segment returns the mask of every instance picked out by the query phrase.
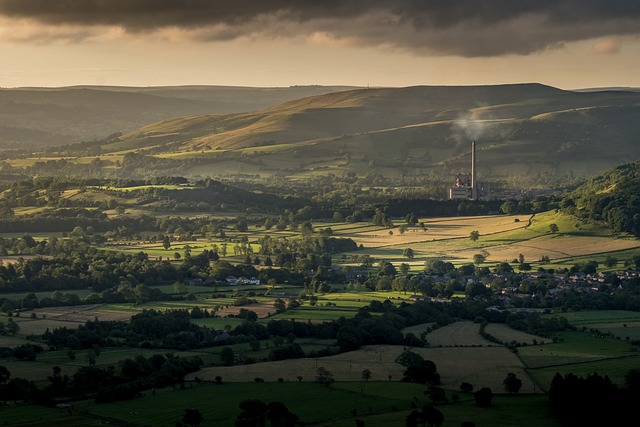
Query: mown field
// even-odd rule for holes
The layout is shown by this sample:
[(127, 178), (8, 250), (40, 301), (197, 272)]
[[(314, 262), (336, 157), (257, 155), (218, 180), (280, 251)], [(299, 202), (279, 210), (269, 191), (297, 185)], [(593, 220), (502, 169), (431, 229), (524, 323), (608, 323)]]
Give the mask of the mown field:
[[(640, 253), (640, 240), (631, 236), (623, 235), (614, 236), (611, 230), (598, 224), (588, 224), (577, 222), (576, 218), (554, 211), (531, 215), (508, 215), (480, 217), (456, 217), (423, 219), (428, 230), (424, 231), (416, 227), (401, 235), (396, 230), (392, 236), (379, 231), (354, 232), (348, 235), (366, 248), (356, 254), (366, 254), (378, 259), (408, 261), (402, 257), (404, 249), (412, 248), (415, 258), (410, 262), (419, 264), (429, 258), (437, 258), (452, 262), (456, 265), (473, 262), (474, 255), (486, 251), (486, 261), (481, 265), (492, 266), (500, 262), (511, 262), (522, 254), (526, 263), (531, 263), (533, 267), (568, 267), (582, 260), (597, 260), (602, 262), (607, 255), (617, 256), (620, 261), (627, 260)], [(477, 241), (471, 241), (469, 234), (476, 229), (480, 235)], [(551, 263), (547, 265), (539, 262), (543, 256), (549, 257)], [(553, 233), (550, 229), (551, 224), (555, 224), (560, 231)]]

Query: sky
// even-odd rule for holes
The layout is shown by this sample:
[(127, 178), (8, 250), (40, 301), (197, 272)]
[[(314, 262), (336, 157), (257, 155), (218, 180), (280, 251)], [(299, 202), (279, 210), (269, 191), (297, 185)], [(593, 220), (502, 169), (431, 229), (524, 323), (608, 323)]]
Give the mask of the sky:
[(411, 86), (416, 85), (477, 85), (537, 82), (565, 89), (600, 87), (640, 87), (640, 1), (636, 0), (0, 0), (0, 87), (95, 85), (153, 86), (166, 85), (222, 85), (272, 87), (299, 85)]

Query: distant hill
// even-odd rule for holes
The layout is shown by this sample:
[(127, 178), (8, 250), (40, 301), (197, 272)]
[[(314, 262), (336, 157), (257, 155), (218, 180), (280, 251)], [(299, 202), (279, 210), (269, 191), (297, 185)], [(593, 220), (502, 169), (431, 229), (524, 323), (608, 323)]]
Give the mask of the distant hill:
[(491, 86), (442, 87), (423, 86), (400, 88), (354, 89), (291, 100), (259, 111), (235, 114), (203, 115), (176, 118), (151, 124), (125, 134), (101, 148), (102, 153), (121, 154), (133, 151), (169, 159), (198, 159), (197, 163), (186, 175), (210, 176), (238, 173), (266, 176), (280, 173), (295, 177), (329, 173), (362, 175), (374, 173), (395, 177), (441, 178), (459, 172), (468, 172), (470, 163), (470, 141), (477, 140), (479, 178), (507, 182), (512, 188), (523, 185), (542, 187), (578, 176), (589, 177), (632, 159), (640, 158), (640, 147), (637, 140), (640, 130), (640, 92), (619, 90), (583, 92), (566, 91), (538, 84), (519, 84)]
[(288, 100), (353, 88), (336, 86), (295, 86), (287, 88), (264, 88), (209, 86), (147, 87), (86, 86), (73, 87), (0, 89), (0, 149), (28, 148), (33, 149), (49, 146), (76, 143), (82, 141), (101, 139), (113, 133), (130, 131), (152, 122), (176, 117), (206, 114), (226, 114), (260, 110)]

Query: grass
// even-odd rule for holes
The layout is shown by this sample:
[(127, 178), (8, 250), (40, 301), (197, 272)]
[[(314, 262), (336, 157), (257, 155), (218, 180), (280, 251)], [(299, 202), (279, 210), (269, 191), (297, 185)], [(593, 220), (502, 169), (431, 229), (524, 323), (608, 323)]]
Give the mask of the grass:
[(278, 401), (284, 402), (290, 410), (306, 421), (325, 422), (337, 417), (348, 417), (352, 408), (367, 413), (370, 404), (380, 411), (389, 404), (386, 399), (359, 396), (347, 391), (324, 387), (313, 383), (278, 383), (244, 384), (202, 384), (183, 390), (164, 390), (137, 400), (112, 404), (85, 406), (78, 405), (80, 409), (85, 409), (100, 415), (113, 417), (140, 425), (173, 426), (180, 418), (184, 408), (198, 408), (204, 417), (206, 426), (230, 426), (240, 412), (239, 403), (249, 397), (267, 402)]
[[(232, 383), (219, 385), (203, 383), (183, 390), (158, 390), (155, 394), (147, 393), (145, 397), (131, 401), (98, 405), (83, 403), (77, 404), (77, 410), (83, 410), (144, 426), (173, 426), (181, 417), (184, 408), (196, 408), (204, 415), (203, 427), (230, 426), (240, 412), (239, 403), (249, 397), (267, 402), (281, 401), (303, 421), (320, 426), (353, 426), (356, 418), (364, 420), (366, 425), (385, 426), (401, 426), (411, 409), (411, 401), (421, 405), (427, 402), (423, 394), (424, 386), (402, 383), (369, 381), (362, 389), (360, 383), (334, 383), (330, 388), (308, 382), (260, 383)], [(466, 420), (473, 420), (478, 425), (522, 426), (522, 419), (527, 419), (527, 426), (558, 426), (548, 408), (546, 396), (495, 396), (492, 408), (477, 408), (469, 395), (463, 395), (458, 403), (438, 406), (445, 416), (445, 426), (457, 426)]]
[(562, 313), (562, 317), (566, 318), (571, 324), (577, 327), (585, 326), (590, 327), (594, 324), (600, 324), (624, 322), (636, 322), (640, 321), (640, 313), (636, 312), (617, 310), (595, 311), (597, 310), (588, 310), (586, 311), (579, 311)]
[(287, 320), (293, 319), (298, 320), (325, 321), (330, 321), (337, 320), (341, 317), (349, 318), (354, 316), (358, 310), (351, 310), (335, 309), (323, 308), (305, 307), (301, 307), (271, 316), (272, 319)]
[[(225, 426), (231, 424), (239, 412), (238, 404), (248, 396), (266, 401), (282, 401), (302, 419), (320, 426), (352, 426), (356, 417), (376, 426), (392, 426), (402, 424), (413, 402), (426, 403), (423, 387), (398, 381), (399, 373), (394, 374), (393, 381), (386, 381), (385, 365), (394, 365), (395, 351), (392, 346), (374, 347), (319, 360), (319, 364), (327, 366), (337, 378), (351, 377), (351, 381), (334, 383), (329, 389), (313, 383), (314, 361), (306, 358), (273, 363), (267, 374), (260, 364), (225, 368), (213, 366), (195, 374), (207, 379), (212, 375), (220, 375), (227, 380), (223, 385), (190, 383), (194, 388), (157, 390), (133, 401), (96, 405), (81, 401), (76, 406), (76, 415), (69, 415), (69, 425), (79, 425), (75, 418), (80, 410), (141, 425), (167, 426), (176, 424), (185, 408), (198, 408), (206, 418), (203, 426)], [(495, 393), (501, 393), (502, 370), (518, 372), (518, 376), (525, 375), (517, 366), (518, 358), (527, 365), (526, 375), (536, 382), (539, 390), (547, 387), (555, 374), (571, 372), (583, 376), (596, 372), (607, 375), (621, 385), (627, 371), (638, 366), (640, 358), (626, 342), (581, 331), (561, 333), (559, 342), (519, 347), (518, 357), (503, 347), (491, 347), (475, 342), (479, 328), (470, 322), (457, 322), (426, 335), (428, 340), (437, 346), (425, 349), (415, 349), (437, 364), (450, 398), (454, 393), (461, 396), (460, 402), (438, 406), (445, 416), (445, 426), (456, 426), (466, 420), (472, 420), (478, 425), (518, 426), (525, 417), (529, 426), (556, 426), (547, 406), (547, 396), (540, 395), (507, 396), (496, 394), (492, 408), (477, 408), (471, 396), (455, 390), (462, 379), (468, 379), (477, 387), (490, 386)], [(75, 362), (70, 361), (65, 350), (41, 353), (36, 362), (10, 362), (7, 366), (14, 376), (39, 376), (39, 384), (44, 385), (43, 378), (50, 374), (53, 366), (61, 366), (64, 374), (72, 374), (77, 367), (86, 365), (86, 352), (78, 352)], [(588, 311), (563, 314), (575, 325), (589, 329), (594, 325), (616, 325), (624, 321), (635, 332), (640, 314), (621, 311), (600, 312)], [(100, 366), (117, 364), (119, 360), (138, 355), (148, 356), (163, 351), (134, 349), (103, 349), (97, 361)], [(365, 301), (391, 296), (385, 293), (368, 293), (354, 294), (330, 294), (332, 301), (354, 309)], [(205, 366), (218, 365), (221, 346), (191, 352), (176, 352), (178, 356), (198, 355), (205, 360)], [(273, 344), (263, 339), (261, 351), (249, 351), (248, 344), (235, 344), (234, 349), (257, 360), (266, 357)], [(305, 307), (285, 314), (284, 319), (295, 313), (318, 314), (342, 313), (349, 310), (339, 307)], [(249, 377), (264, 376), (266, 383), (233, 382), (232, 369), (250, 372)], [(296, 340), (306, 352), (334, 344), (333, 340)], [(365, 384), (359, 380), (358, 371), (370, 366), (375, 378)], [(46, 425), (38, 420), (57, 416), (38, 409), (31, 425)], [(8, 420), (14, 420), (23, 413), (11, 407), (7, 412)], [(304, 373), (304, 381), (300, 383), (294, 379), (304, 364), (309, 372)], [(199, 319), (198, 323), (229, 322), (238, 319)], [(438, 333), (452, 342), (443, 347), (436, 345)], [(521, 334), (521, 341), (529, 342), (531, 336)], [(283, 384), (276, 381), (278, 374), (284, 378)]]
[(607, 375), (617, 384), (624, 385), (624, 375), (631, 369), (636, 368), (640, 362), (640, 358), (635, 347), (631, 345), (624, 339), (617, 339), (610, 336), (605, 336), (598, 332), (610, 332), (598, 327), (596, 332), (594, 326), (601, 325), (615, 325), (624, 321), (628, 326), (625, 330), (631, 334), (640, 335), (640, 323), (635, 323), (639, 317), (638, 313), (619, 311), (587, 311), (586, 312), (562, 313), (580, 331), (564, 332), (557, 335), (561, 342), (535, 346), (520, 347), (518, 353), (520, 358), (528, 367), (527, 373), (540, 385), (544, 387), (549, 385), (552, 378), (558, 372), (562, 374), (571, 373), (581, 376), (586, 376), (592, 373), (596, 372), (602, 375)]
[(534, 369), (528, 369), (527, 372), (537, 383), (542, 385), (547, 389), (556, 373), (563, 375), (570, 373), (580, 376), (585, 377), (591, 374), (596, 373), (603, 376), (606, 375), (615, 383), (621, 386), (624, 386), (624, 378), (627, 372), (632, 369), (637, 369), (640, 363), (640, 356), (632, 356), (587, 362), (568, 364), (564, 364)]

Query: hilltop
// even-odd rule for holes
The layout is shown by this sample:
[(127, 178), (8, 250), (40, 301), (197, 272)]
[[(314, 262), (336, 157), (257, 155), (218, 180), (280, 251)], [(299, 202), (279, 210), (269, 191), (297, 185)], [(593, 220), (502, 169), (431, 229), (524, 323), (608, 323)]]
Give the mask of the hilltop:
[(118, 154), (135, 152), (167, 159), (198, 159), (198, 167), (185, 171), (185, 175), (233, 174), (240, 167), (244, 173), (263, 175), (278, 171), (294, 176), (331, 173), (364, 175), (371, 172), (389, 177), (439, 177), (467, 171), (470, 163), (470, 140), (477, 140), (480, 177), (495, 181), (516, 180), (527, 185), (543, 186), (578, 176), (588, 177), (639, 156), (640, 148), (633, 143), (640, 127), (640, 93), (620, 90), (585, 92), (570, 92), (538, 84), (450, 87), (421, 86), (402, 88), (358, 89), (296, 99), (255, 112), (223, 115), (204, 115), (177, 118), (148, 125), (101, 146), (101, 153)]

